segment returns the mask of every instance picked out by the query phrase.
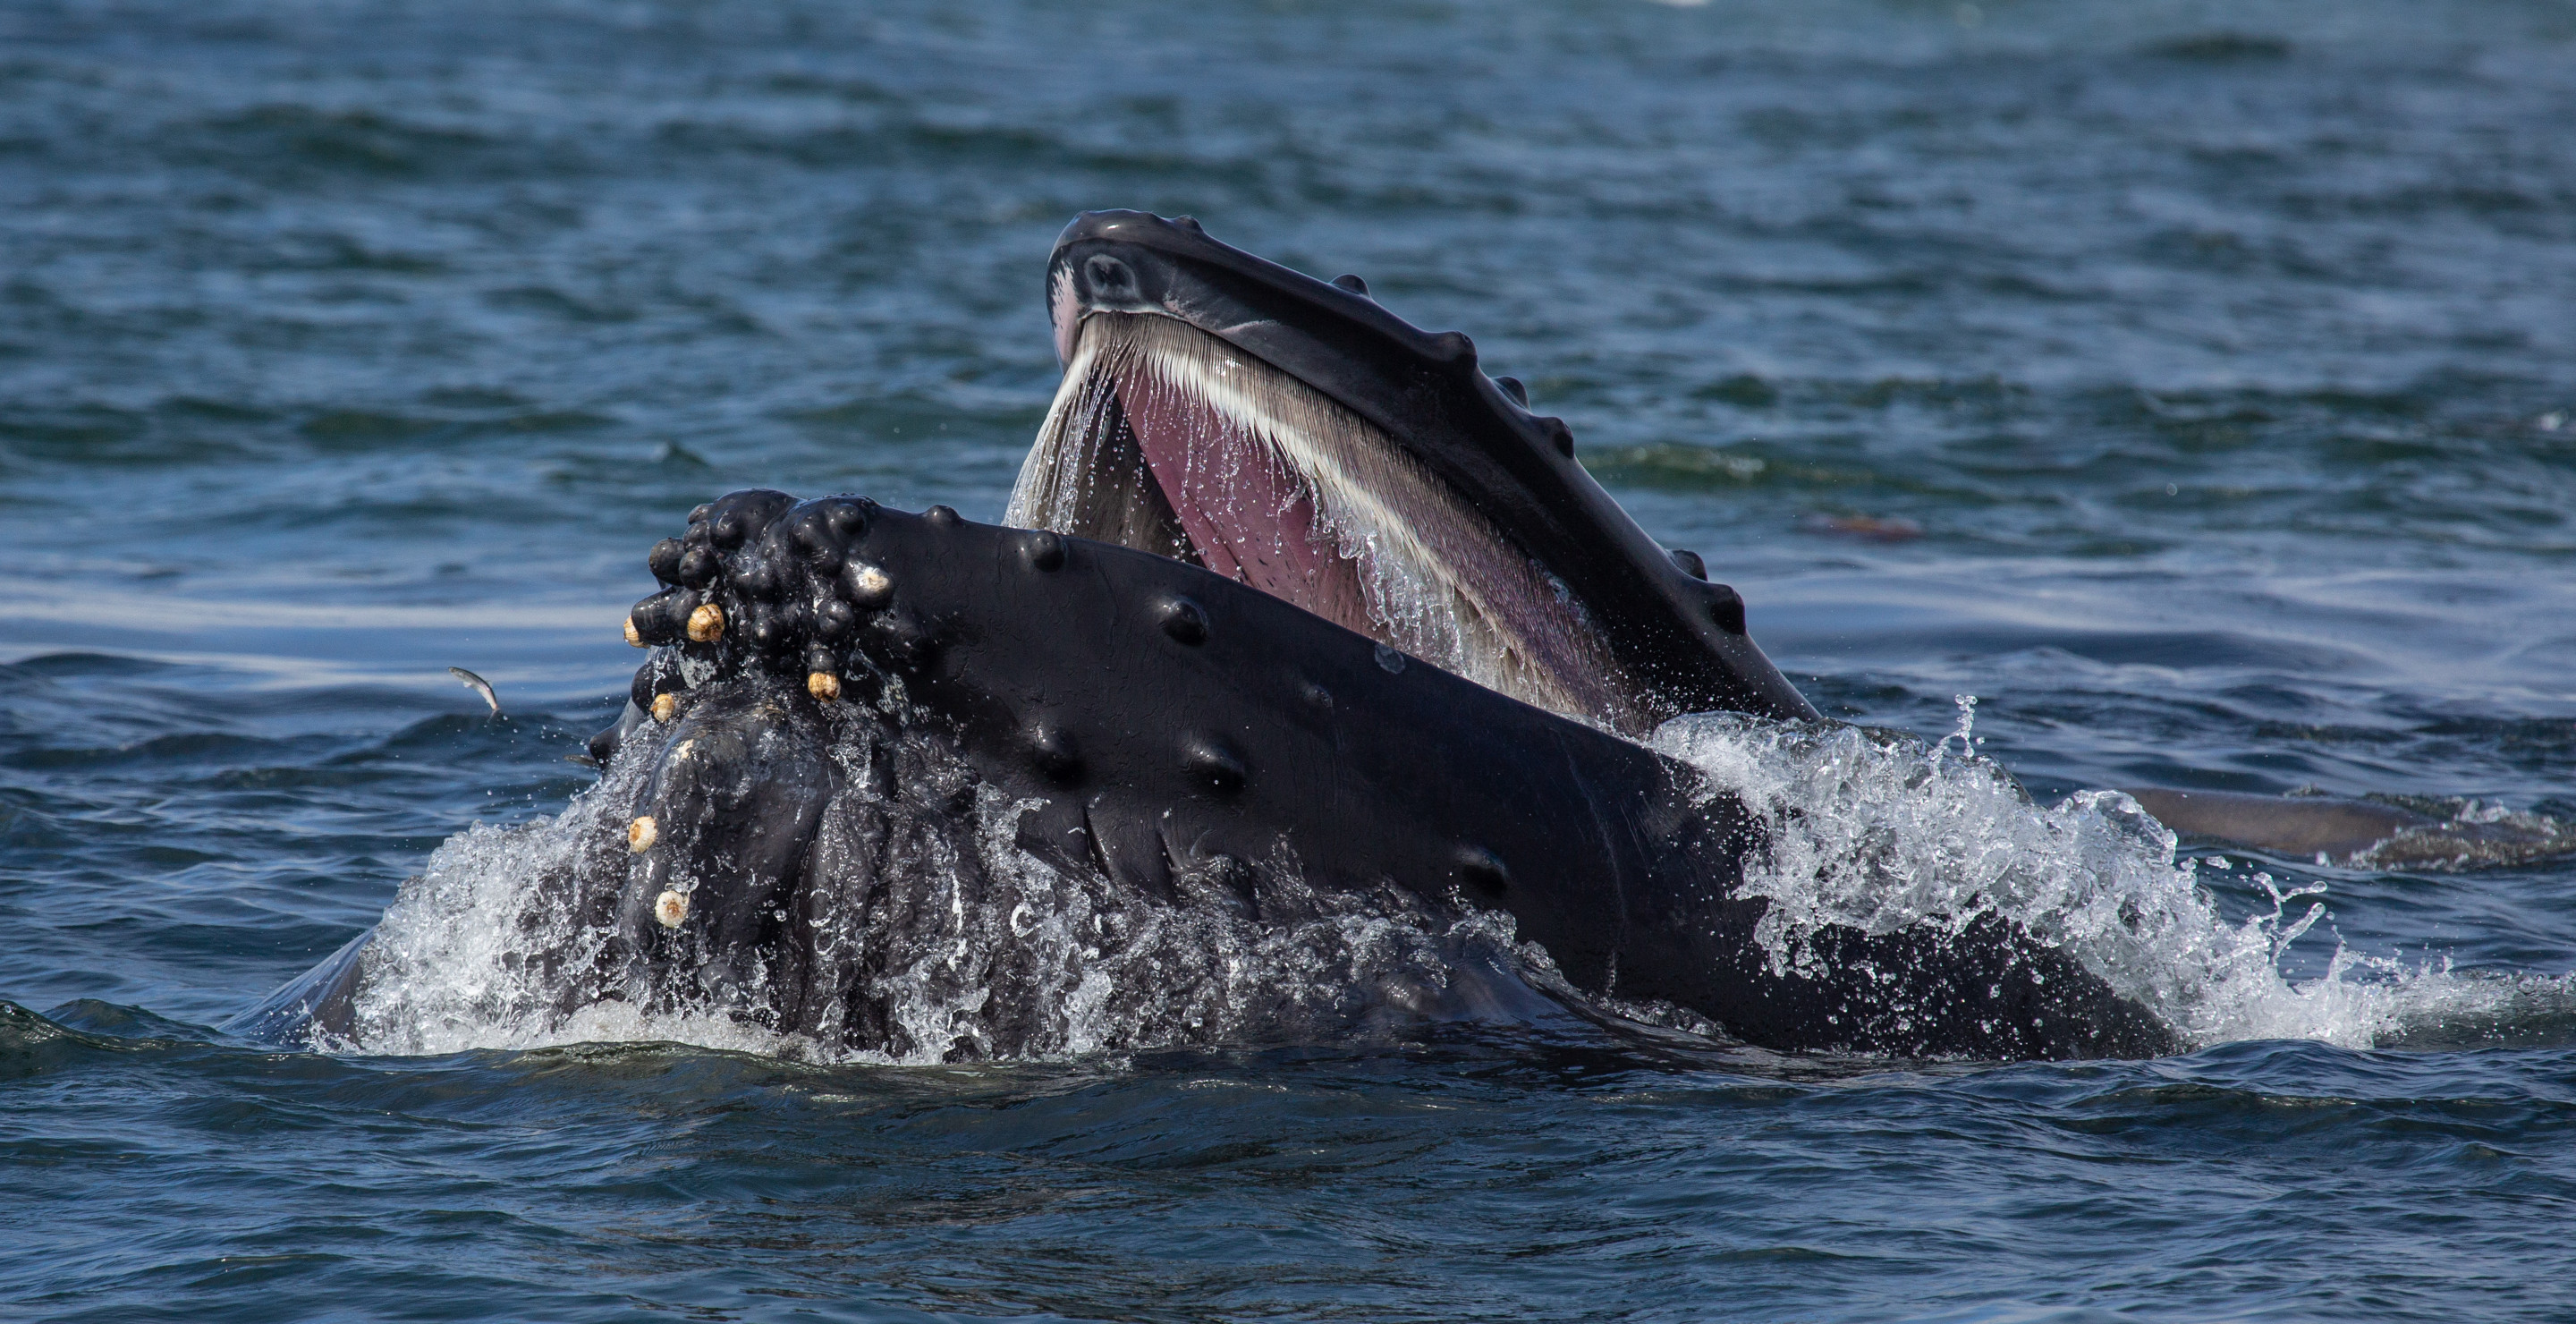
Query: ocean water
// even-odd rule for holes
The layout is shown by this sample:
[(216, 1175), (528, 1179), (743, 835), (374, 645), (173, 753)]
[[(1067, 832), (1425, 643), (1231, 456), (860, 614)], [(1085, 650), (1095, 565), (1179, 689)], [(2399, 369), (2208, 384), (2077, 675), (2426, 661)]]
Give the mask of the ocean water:
[[(1583, 459), (1647, 527), (1745, 592), (1753, 633), (1829, 714), (1976, 748), (2052, 805), (2098, 787), (2300, 788), (2576, 820), (2576, 102), (2576, 13), (2552, 4), (887, 4), (72, 4), (0, 9), (0, 727), (0, 1319), (742, 1319), (2560, 1320), (2576, 1316), (2576, 863), (2331, 865), (2183, 842), (2176, 860), (2123, 856), (2215, 937), (2122, 955), (2145, 980), (2271, 980), (2173, 1059), (2066, 1066), (1781, 1058), (1565, 1016), (951, 1066), (812, 1060), (698, 1026), (642, 1027), (673, 1042), (484, 1039), (422, 1055), (284, 1052), (213, 1028), (360, 933), (451, 836), (561, 814), (594, 776), (563, 758), (612, 716), (635, 656), (617, 637), (649, 544), (713, 494), (759, 484), (997, 516), (1055, 383), (1039, 280), (1055, 231), (1092, 206), (1196, 214), (1217, 236), (1322, 276), (1351, 270), (1415, 323), (1459, 330), (1574, 427)], [(1900, 819), (2046, 857), (2045, 821), (1976, 798), (1806, 778), (1823, 754), (1700, 728), (1667, 734), (1855, 832)], [(492, 720), (448, 666), (490, 677), (509, 715)]]

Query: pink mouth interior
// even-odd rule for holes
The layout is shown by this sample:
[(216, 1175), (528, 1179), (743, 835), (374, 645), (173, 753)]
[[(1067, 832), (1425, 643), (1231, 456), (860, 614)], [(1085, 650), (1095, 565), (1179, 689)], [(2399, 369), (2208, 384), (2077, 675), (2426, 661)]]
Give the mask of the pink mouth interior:
[(1376, 634), (1355, 563), (1341, 556), (1329, 532), (1320, 527), (1312, 499), (1260, 439), (1230, 418), (1153, 374), (1130, 369), (1117, 374), (1118, 400), (1149, 469), (1205, 566), (1361, 633)]

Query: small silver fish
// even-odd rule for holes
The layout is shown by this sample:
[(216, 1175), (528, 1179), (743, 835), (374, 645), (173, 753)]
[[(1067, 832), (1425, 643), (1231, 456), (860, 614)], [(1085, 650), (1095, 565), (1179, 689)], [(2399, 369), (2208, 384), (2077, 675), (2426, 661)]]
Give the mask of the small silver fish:
[(476, 691), (490, 707), (491, 715), (496, 718), (502, 716), (502, 710), (493, 687), (480, 676), (466, 669), (451, 666), (447, 670), (467, 687)]

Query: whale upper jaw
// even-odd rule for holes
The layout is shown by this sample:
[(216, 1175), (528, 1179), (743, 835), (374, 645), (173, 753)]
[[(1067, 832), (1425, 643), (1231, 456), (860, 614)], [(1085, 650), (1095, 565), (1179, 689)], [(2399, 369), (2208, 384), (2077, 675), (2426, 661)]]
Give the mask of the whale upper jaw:
[(1020, 476), (1006, 522), (1108, 541), (1200, 564), (1508, 695), (1613, 730), (1636, 734), (1679, 712), (1724, 708), (1786, 719), (1817, 715), (1745, 633), (1743, 602), (1732, 589), (1696, 576), (1645, 534), (1576, 462), (1564, 422), (1531, 413), (1510, 385), (1485, 376), (1465, 335), (1422, 332), (1368, 298), (1358, 280), (1319, 281), (1210, 239), (1195, 222), (1113, 210), (1082, 215), (1061, 236), (1049, 266), (1047, 297), (1065, 380)]

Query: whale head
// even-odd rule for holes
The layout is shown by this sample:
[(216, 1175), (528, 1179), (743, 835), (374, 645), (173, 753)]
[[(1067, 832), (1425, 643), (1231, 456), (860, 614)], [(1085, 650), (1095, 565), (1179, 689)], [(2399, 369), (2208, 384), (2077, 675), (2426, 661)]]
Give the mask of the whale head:
[(1665, 552), (1582, 469), (1564, 421), (1532, 413), (1517, 382), (1485, 376), (1466, 335), (1424, 332), (1377, 304), (1357, 277), (1320, 281), (1213, 240), (1192, 220), (1110, 210), (1082, 215), (1058, 239), (1046, 289), (1064, 379), (1017, 483), (1005, 522), (1126, 545), (1201, 565), (1487, 687), (1606, 729), (1634, 734), (1680, 712), (1720, 708), (1793, 719), (1817, 714), (1746, 634), (1743, 601), (1730, 586), (1709, 582), (1694, 556)]

